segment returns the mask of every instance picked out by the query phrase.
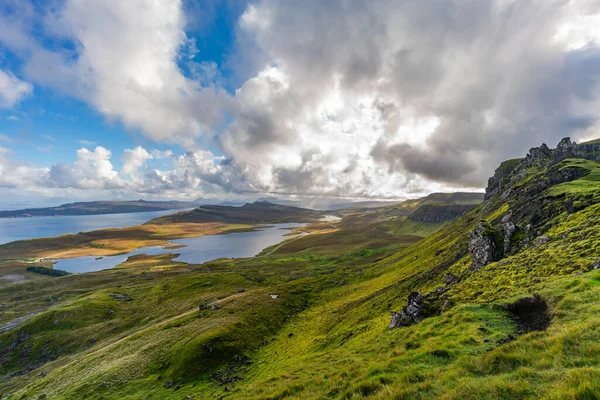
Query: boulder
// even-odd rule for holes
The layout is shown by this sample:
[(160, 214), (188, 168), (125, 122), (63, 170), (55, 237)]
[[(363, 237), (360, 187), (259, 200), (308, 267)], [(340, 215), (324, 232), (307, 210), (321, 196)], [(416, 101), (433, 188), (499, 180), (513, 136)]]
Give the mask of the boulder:
[(457, 277), (453, 273), (449, 273), (445, 275), (445, 284), (448, 286), (450, 286), (456, 283), (457, 281)]
[(597, 260), (590, 265), (589, 270), (596, 270), (600, 269), (600, 260)]
[(549, 236), (545, 235), (544, 236), (540, 236), (535, 239), (534, 244), (534, 245), (539, 246), (547, 243), (551, 241), (551, 239)]
[(399, 313), (395, 312), (391, 312), (391, 319), (389, 329), (393, 329), (414, 324), (423, 320), (423, 315), (421, 314), (421, 310), (424, 305), (423, 295), (417, 292), (413, 292), (408, 296), (407, 305)]
[(497, 260), (497, 248), (495, 238), (489, 228), (482, 221), (468, 236), (468, 250), (472, 259), (472, 263), (469, 269), (474, 271), (478, 271), (485, 266)]

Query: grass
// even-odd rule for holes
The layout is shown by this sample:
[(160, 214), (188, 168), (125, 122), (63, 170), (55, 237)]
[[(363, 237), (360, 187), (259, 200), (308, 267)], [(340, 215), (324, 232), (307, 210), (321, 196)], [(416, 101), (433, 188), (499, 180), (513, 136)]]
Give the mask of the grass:
[[(600, 203), (593, 200), (584, 208), (568, 211), (562, 204), (579, 190), (568, 185), (561, 197), (535, 194), (531, 202), (550, 218), (543, 228), (550, 241), (541, 245), (528, 242), (519, 250), (477, 272), (468, 271), (471, 261), (467, 248), (468, 235), (482, 220), (494, 232), (509, 209), (520, 215), (519, 198), (497, 199), (477, 207), (456, 221), (442, 225), (418, 224), (404, 216), (368, 218), (361, 212), (334, 225), (319, 224), (306, 229), (308, 235), (292, 238), (250, 259), (221, 260), (198, 265), (175, 264), (169, 256), (135, 256), (114, 270), (54, 278), (42, 277), (0, 287), (0, 302), (7, 305), (0, 322), (42, 310), (16, 329), (0, 334), (0, 373), (8, 379), (0, 381), (0, 390), (8, 399), (37, 398), (78, 399), (82, 398), (131, 399), (193, 398), (198, 399), (521, 399), (525, 398), (594, 399), (600, 396), (600, 271), (587, 271), (600, 257)], [(410, 292), (430, 293), (440, 287), (447, 308), (416, 325), (388, 331), (390, 312), (402, 309)], [(536, 293), (548, 303), (553, 321), (547, 330), (521, 334), (506, 305)], [(516, 197), (555, 170), (531, 169), (515, 192)], [(586, 168), (591, 172), (580, 180), (594, 182), (595, 163), (566, 160), (555, 168)], [(451, 272), (460, 278), (456, 284), (445, 288), (445, 275)], [(28, 264), (11, 262), (11, 273), (23, 272)], [(527, 238), (521, 230), (519, 242)]]

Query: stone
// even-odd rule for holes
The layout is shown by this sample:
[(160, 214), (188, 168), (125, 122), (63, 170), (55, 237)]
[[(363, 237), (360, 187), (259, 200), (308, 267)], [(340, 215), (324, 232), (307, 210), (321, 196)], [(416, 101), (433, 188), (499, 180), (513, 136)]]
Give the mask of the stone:
[(272, 299), (276, 299), (280, 296), (277, 294), (270, 294), (270, 296)]
[(413, 292), (408, 296), (407, 303), (408, 303), (399, 313), (395, 312), (391, 312), (391, 320), (389, 325), (389, 329), (393, 329), (414, 324), (424, 320), (421, 311), (424, 304), (423, 294), (417, 292)]
[(457, 281), (457, 277), (453, 273), (449, 273), (445, 275), (445, 284), (448, 286), (455, 284)]
[(123, 293), (119, 294), (110, 294), (109, 296), (116, 300), (121, 301), (132, 301), (133, 299), (126, 293)]
[(556, 151), (556, 157), (562, 159), (572, 156), (576, 153), (577, 145), (575, 142), (571, 142), (570, 138), (566, 137), (568, 138), (563, 138), (557, 146)]
[(597, 260), (590, 265), (589, 270), (596, 270), (600, 269), (600, 260)]
[(540, 236), (535, 239), (534, 244), (534, 245), (539, 246), (540, 246), (547, 243), (551, 241), (551, 239), (549, 236), (545, 235), (544, 236)]
[(518, 228), (513, 219), (513, 215), (512, 211), (509, 211), (503, 216), (501, 224), (503, 232), (503, 254), (506, 255), (510, 254), (512, 247), (512, 238), (514, 234)]
[(469, 269), (473, 271), (478, 271), (485, 266), (495, 261), (495, 255), (497, 251), (495, 241), (490, 235), (486, 233), (486, 228), (481, 222), (468, 236), (468, 250), (472, 259), (472, 263)]
[(528, 167), (540, 165), (544, 163), (544, 161), (548, 161), (553, 158), (553, 153), (551, 149), (544, 143), (541, 145), (543, 146), (531, 148), (525, 159), (525, 163)]
[(211, 310), (216, 311), (214, 310), (219, 310), (221, 307), (219, 305), (215, 304), (211, 306)]
[(174, 386), (174, 381), (172, 380), (168, 380), (170, 381), (165, 382), (163, 386), (165, 387), (163, 388), (170, 388)]

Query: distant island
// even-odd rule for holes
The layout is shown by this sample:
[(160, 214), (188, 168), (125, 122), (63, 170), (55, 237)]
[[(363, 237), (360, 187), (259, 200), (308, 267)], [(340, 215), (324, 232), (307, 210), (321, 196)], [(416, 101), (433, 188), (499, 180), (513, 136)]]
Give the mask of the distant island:
[(199, 204), (193, 202), (175, 201), (151, 201), (138, 200), (134, 201), (98, 201), (69, 203), (54, 207), (0, 211), (0, 218), (50, 217), (51, 216), (75, 216), (88, 215), (111, 214), (130, 213), (160, 211), (169, 210), (177, 210), (195, 207)]

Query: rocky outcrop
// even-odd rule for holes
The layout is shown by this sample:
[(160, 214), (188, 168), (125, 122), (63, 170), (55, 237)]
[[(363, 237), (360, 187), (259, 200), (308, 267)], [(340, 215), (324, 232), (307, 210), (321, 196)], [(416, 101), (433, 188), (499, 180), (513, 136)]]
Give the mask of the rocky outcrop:
[(441, 223), (454, 220), (476, 207), (476, 205), (457, 205), (435, 204), (425, 204), (420, 206), (407, 217), (414, 221), (429, 223)]
[(389, 325), (389, 329), (393, 329), (405, 326), (409, 326), (422, 321), (424, 317), (421, 309), (424, 307), (424, 298), (422, 294), (417, 292), (409, 294), (408, 303), (399, 313), (395, 312), (391, 312), (391, 320)]
[[(526, 172), (528, 168), (536, 166), (549, 166), (557, 163), (565, 159), (576, 157), (600, 162), (600, 143), (588, 143), (578, 144), (572, 141), (568, 138), (563, 138), (558, 144), (556, 149), (551, 149), (545, 144), (530, 149), (528, 155), (523, 159), (516, 159), (503, 162), (492, 177), (488, 181), (485, 198), (487, 200), (496, 195), (502, 195), (506, 192), (509, 192), (515, 182), (519, 182)], [(562, 176), (560, 179), (564, 181), (572, 180), (574, 177)], [(556, 184), (556, 182), (546, 182), (550, 184)]]
[(490, 225), (483, 222), (480, 223), (468, 236), (468, 250), (472, 259), (472, 263), (469, 269), (473, 271), (478, 271), (485, 266), (499, 259), (496, 233)]
[(512, 250), (512, 243), (513, 235), (517, 232), (518, 228), (514, 220), (512, 211), (508, 211), (502, 219), (501, 226), (503, 234), (503, 254), (506, 255), (511, 254)]
[(538, 166), (542, 165), (546, 163), (552, 159), (555, 153), (544, 143), (539, 147), (531, 148), (529, 152), (525, 158), (524, 163), (527, 167)]

